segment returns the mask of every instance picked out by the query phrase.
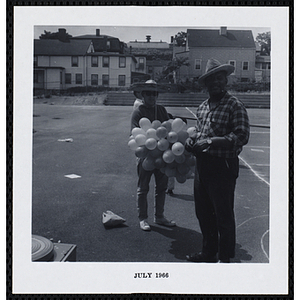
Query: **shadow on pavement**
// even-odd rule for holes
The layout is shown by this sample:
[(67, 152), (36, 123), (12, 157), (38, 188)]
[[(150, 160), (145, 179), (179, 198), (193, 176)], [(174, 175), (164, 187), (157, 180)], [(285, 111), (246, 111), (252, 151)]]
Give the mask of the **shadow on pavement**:
[[(169, 253), (173, 254), (175, 258), (186, 261), (186, 255), (192, 253), (201, 251), (202, 247), (202, 234), (196, 231), (189, 229), (177, 226), (172, 228), (167, 228), (160, 226), (155, 226), (151, 225), (151, 230), (158, 233), (168, 238), (173, 239), (170, 246)], [(251, 261), (252, 257), (246, 250), (244, 250), (240, 244), (236, 244), (236, 251), (235, 258), (231, 261), (235, 263), (240, 263), (243, 261)]]
[(107, 226), (103, 225), (106, 230), (110, 230), (118, 228), (129, 227), (127, 224), (118, 224), (120, 225), (111, 226)]
[(155, 226), (151, 225), (151, 229), (156, 232), (168, 238), (173, 239), (170, 246), (169, 253), (174, 254), (175, 258), (186, 261), (186, 256), (187, 254), (199, 251), (202, 247), (202, 234), (193, 230), (177, 226), (172, 228), (168, 228), (160, 226)]
[(241, 263), (241, 261), (251, 261), (253, 257), (245, 250), (241, 248), (243, 247), (239, 244), (236, 244), (235, 249), (235, 256), (232, 260), (232, 262), (237, 263)]
[(186, 201), (194, 201), (194, 199), (193, 195), (183, 194), (175, 194), (175, 193), (171, 196), (168, 197), (180, 199)]

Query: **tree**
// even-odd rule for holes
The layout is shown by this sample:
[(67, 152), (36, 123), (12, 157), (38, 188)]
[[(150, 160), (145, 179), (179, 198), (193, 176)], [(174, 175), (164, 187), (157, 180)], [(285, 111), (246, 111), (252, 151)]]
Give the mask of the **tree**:
[(52, 33), (49, 31), (44, 30), (44, 34), (41, 34), (39, 38), (42, 39), (57, 39), (64, 42), (68, 42), (72, 35), (68, 34), (65, 29), (60, 29), (58, 32)]
[(176, 46), (185, 46), (186, 44), (187, 33), (182, 31), (180, 32), (179, 32), (176, 34), (174, 40), (175, 38)]
[(256, 40), (258, 42), (261, 47), (261, 55), (270, 55), (271, 49), (271, 33), (269, 32), (266, 32), (262, 33), (258, 33), (258, 37), (257, 35)]
[(182, 66), (189, 66), (188, 57), (176, 57), (171, 61), (163, 68), (162, 72), (159, 77), (158, 81), (160, 81), (170, 76), (171, 75), (173, 76), (173, 80), (176, 85), (176, 73), (180, 68)]

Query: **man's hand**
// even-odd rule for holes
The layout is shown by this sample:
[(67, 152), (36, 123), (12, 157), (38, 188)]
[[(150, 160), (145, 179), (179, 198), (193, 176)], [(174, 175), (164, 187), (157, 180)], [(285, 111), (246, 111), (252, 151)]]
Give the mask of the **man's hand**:
[(206, 139), (201, 139), (203, 140), (197, 140), (194, 144), (192, 150), (193, 153), (196, 154), (200, 153), (205, 152), (205, 150), (209, 148), (209, 144), (208, 144)]
[(185, 148), (188, 152), (192, 152), (193, 149), (194, 141), (192, 138), (188, 138), (185, 143)]

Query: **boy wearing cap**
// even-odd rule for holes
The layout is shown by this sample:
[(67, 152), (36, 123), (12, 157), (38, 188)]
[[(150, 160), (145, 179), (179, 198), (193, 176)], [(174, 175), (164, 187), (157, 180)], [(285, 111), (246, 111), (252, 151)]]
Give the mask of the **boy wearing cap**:
[(227, 76), (231, 74), (234, 70), (233, 65), (222, 64), (218, 61), (214, 59), (210, 59), (207, 64), (206, 73), (199, 78), (199, 83), (205, 85), (209, 94), (209, 98), (200, 105), (197, 111), (197, 136), (195, 140), (188, 139), (186, 143), (186, 150), (192, 152), (196, 157), (196, 163), (194, 185), (194, 196), (196, 215), (198, 219), (203, 237), (203, 244), (201, 252), (189, 255), (186, 257), (188, 261), (197, 262), (230, 262), (230, 258), (233, 258), (235, 254), (235, 243), (236, 239), (234, 209), (234, 194), (236, 182), (239, 171), (239, 161), (238, 156), (241, 151), (243, 146), (248, 142), (250, 130), (248, 115), (244, 105), (237, 98), (230, 95), (225, 89), (227, 82)]
[(133, 108), (134, 110), (138, 108), (142, 103), (143, 105), (143, 102), (141, 92), (137, 91), (132, 92), (134, 93), (134, 95), (136, 98), (134, 102)]
[[(144, 170), (142, 166), (143, 159), (139, 158), (137, 165), (138, 181), (137, 196), (138, 216), (140, 223), (140, 228), (145, 231), (150, 231), (151, 228), (148, 222), (148, 215), (147, 211), (148, 207), (147, 202), (147, 196), (149, 189), (149, 184), (153, 173), (155, 177), (155, 215), (154, 222), (157, 224), (170, 227), (176, 226), (175, 222), (167, 220), (164, 215), (164, 206), (168, 181), (168, 177), (157, 169), (150, 171)], [(131, 89), (141, 92), (143, 99), (143, 104), (140, 105), (133, 111), (131, 119), (131, 130), (136, 127), (139, 127), (139, 120), (144, 117), (149, 119), (152, 123), (155, 119), (163, 122), (169, 119), (166, 109), (161, 105), (156, 104), (159, 91), (163, 91), (162, 87), (152, 80), (149, 80), (142, 84), (135, 84)]]

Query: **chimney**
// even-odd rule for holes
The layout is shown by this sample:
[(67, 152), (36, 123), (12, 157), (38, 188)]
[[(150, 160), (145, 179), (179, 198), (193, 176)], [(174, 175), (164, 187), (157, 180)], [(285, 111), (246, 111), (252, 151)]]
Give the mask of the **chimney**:
[(227, 36), (227, 27), (220, 27), (219, 35), (220, 34), (222, 36)]
[(100, 29), (96, 29), (96, 36), (100, 36)]
[(150, 35), (146, 35), (147, 44), (148, 43), (149, 43), (151, 39), (151, 36)]
[(64, 28), (59, 28), (58, 30), (59, 34), (65, 34), (66, 33), (66, 29)]
[(66, 29), (63, 28), (59, 28), (58, 31), (57, 37), (59, 41), (64, 42), (69, 42), (69, 39), (67, 33), (66, 34)]

